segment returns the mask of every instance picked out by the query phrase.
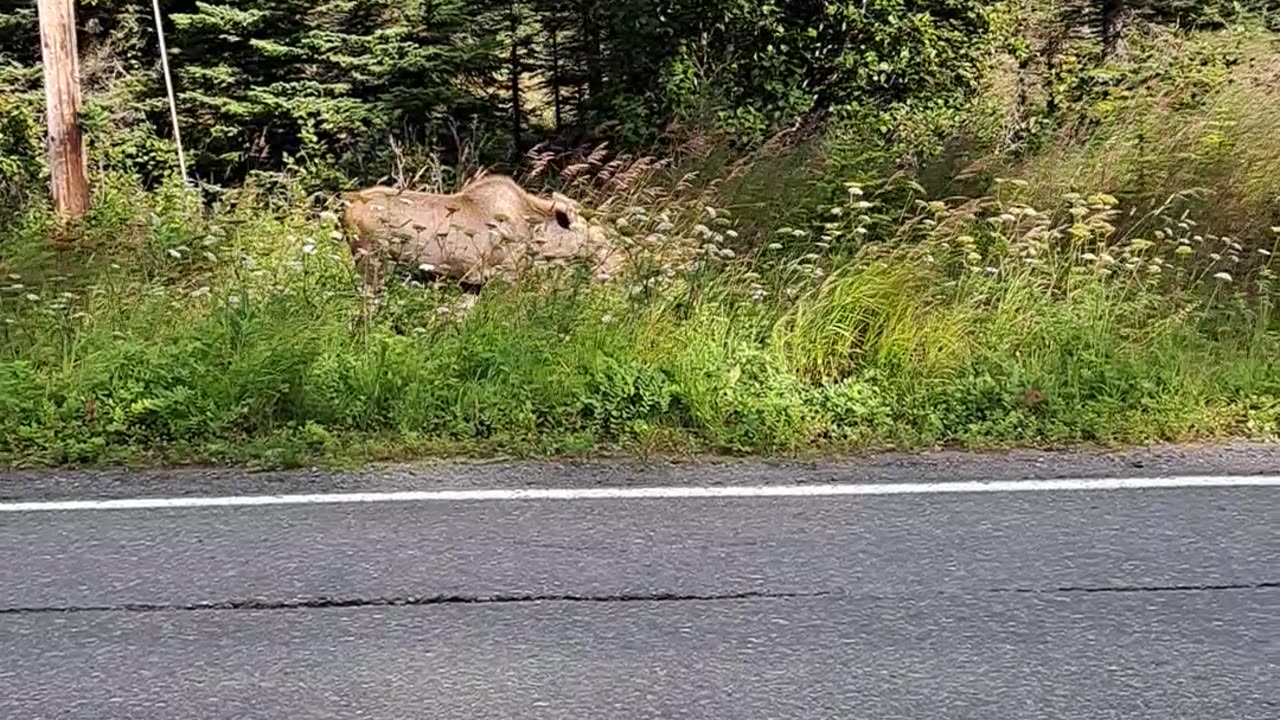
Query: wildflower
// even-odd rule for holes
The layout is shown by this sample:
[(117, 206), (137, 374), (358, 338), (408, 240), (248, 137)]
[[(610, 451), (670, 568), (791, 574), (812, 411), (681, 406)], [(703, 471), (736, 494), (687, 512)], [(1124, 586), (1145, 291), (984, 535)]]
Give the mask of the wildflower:
[(316, 247), (314, 243), (307, 243), (302, 246), (301, 250), (304, 255), (314, 255)]
[(178, 250), (170, 247), (167, 251), (167, 254), (176, 259), (181, 258), (181, 254)]
[(984, 269), (986, 273), (993, 276), (998, 273), (998, 269), (992, 266), (988, 266)]
[(795, 231), (789, 227), (783, 227), (776, 230), (776, 234), (782, 235), (791, 234)]
[(330, 238), (334, 240), (339, 242), (343, 240), (343, 234), (339, 231), (330, 231)]
[(19, 283), (15, 283), (5, 288), (7, 290), (16, 292), (25, 289), (25, 285)]
[(1257, 248), (1257, 252), (1265, 257), (1269, 257), (1272, 253), (1270, 251), (1263, 248)]
[(1175, 254), (1181, 256), (1189, 255), (1193, 252), (1191, 247), (1186, 245), (1181, 245), (1175, 250)]
[(782, 244), (774, 242), (767, 245), (767, 249), (775, 251), (782, 249)]
[(1233, 281), (1232, 275), (1224, 271), (1223, 272), (1214, 273), (1214, 278), (1222, 282), (1229, 283)]
[(854, 229), (854, 234), (861, 236), (866, 235), (869, 231), (864, 227), (859, 227)]
[(202, 286), (196, 290), (191, 292), (191, 297), (195, 298), (204, 297), (210, 293), (210, 287), (206, 286)]
[(1082, 254), (1081, 259), (1087, 262), (1095, 262), (1098, 258), (1095, 254), (1090, 252), (1085, 252), (1087, 253)]
[(326, 210), (319, 213), (319, 216), (322, 221), (330, 223), (337, 222), (337, 218), (336, 214), (330, 211)]
[(28, 293), (24, 295), (25, 299), (31, 302), (40, 302), (40, 296), (36, 294), (32, 293)]
[(860, 186), (856, 184), (848, 183), (847, 185), (848, 191), (851, 196), (855, 196), (860, 197), (865, 193)]
[(856, 209), (865, 210), (873, 207), (873, 203), (864, 200), (854, 203), (853, 205)]
[(837, 217), (843, 214), (844, 208), (839, 206), (835, 206), (830, 209), (830, 214)]
[(730, 259), (735, 258), (736, 254), (733, 250), (728, 248), (724, 248), (719, 253), (721, 257), (726, 259)]
[(1215, 252), (1210, 254), (1210, 258), (1215, 262), (1221, 260), (1221, 254)]
[(614, 318), (611, 314), (606, 314), (601, 317), (601, 321), (604, 325), (613, 322)]
[(18, 281), (22, 279), (21, 275), (15, 273), (11, 273), (6, 277), (13, 281)]
[(429, 273), (435, 270), (435, 266), (431, 264), (427, 263), (423, 263), (418, 266), (418, 269), (425, 273)]

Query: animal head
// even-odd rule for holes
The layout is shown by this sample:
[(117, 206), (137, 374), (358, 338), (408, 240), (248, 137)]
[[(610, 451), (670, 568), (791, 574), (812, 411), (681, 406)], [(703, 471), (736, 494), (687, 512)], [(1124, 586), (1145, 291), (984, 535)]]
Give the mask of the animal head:
[(552, 214), (557, 225), (564, 230), (568, 230), (578, 224), (580, 216), (580, 206), (578, 202), (558, 192), (551, 192), (551, 206)]

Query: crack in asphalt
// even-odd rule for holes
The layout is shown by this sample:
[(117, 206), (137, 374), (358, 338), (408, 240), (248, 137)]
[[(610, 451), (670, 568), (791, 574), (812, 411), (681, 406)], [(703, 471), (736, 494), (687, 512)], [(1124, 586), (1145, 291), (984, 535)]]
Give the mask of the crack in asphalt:
[(1248, 590), (1265, 590), (1280, 589), (1280, 582), (1260, 582), (1252, 583), (1204, 584), (1135, 586), (1067, 586), (1047, 589), (1039, 588), (993, 588), (986, 591), (993, 593), (1029, 594), (1068, 594), (1091, 593), (1159, 593), (1182, 592)]
[(762, 599), (815, 598), (834, 594), (829, 592), (766, 592), (760, 591), (704, 595), (665, 593), (614, 595), (591, 595), (557, 594), (540, 595), (412, 596), (381, 598), (305, 598), (274, 601), (257, 599), (180, 604), (160, 603), (126, 603), (115, 605), (89, 606), (65, 606), (1, 608), (0, 615), (89, 612), (155, 612), (310, 609), (485, 604), (517, 604), (545, 602), (610, 603), (639, 602), (723, 601)]
[[(0, 608), (0, 616), (10, 615), (129, 612), (133, 613), (262, 610), (282, 610), (450, 605), (520, 604), (546, 602), (601, 603), (719, 601), (820, 598), (848, 594), (834, 591), (799, 592), (775, 592), (753, 591), (721, 594), (688, 594), (666, 593), (611, 595), (548, 594), (544, 595), (459, 595), (411, 596), (380, 598), (332, 598), (324, 597), (281, 600), (250, 599), (180, 604), (174, 603), (125, 603), (113, 605), (17, 607)], [(1146, 586), (1071, 586), (1052, 588), (988, 588), (978, 593), (1007, 594), (1037, 594), (1160, 593), (1265, 590), (1280, 590), (1280, 581), (1251, 583)]]

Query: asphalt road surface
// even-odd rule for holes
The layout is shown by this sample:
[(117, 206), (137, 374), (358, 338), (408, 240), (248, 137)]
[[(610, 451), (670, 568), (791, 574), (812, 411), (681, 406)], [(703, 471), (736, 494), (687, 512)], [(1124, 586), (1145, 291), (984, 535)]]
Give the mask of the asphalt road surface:
[[(1033, 474), (993, 459), (929, 472), (866, 471), (867, 465), (743, 466), (647, 471), (513, 465), (337, 476), (275, 475), (270, 493), (428, 491), (421, 496), (382, 503), (328, 498), (247, 504), (229, 491), (251, 488), (255, 476), (224, 472), (194, 475), (0, 475), (0, 719), (26, 719), (620, 718), (1131, 719), (1280, 719), (1280, 489), (1271, 455), (1254, 458), (1230, 486), (1143, 487), (1143, 472), (1105, 473), (1085, 461), (1061, 465), (1060, 477), (1080, 469), (1084, 481), (947, 492), (947, 483), (997, 478), (1012, 485)], [(644, 496), (638, 486), (692, 487), (700, 471), (722, 495)], [(561, 497), (520, 496), (520, 489), (572, 488)], [(486, 489), (497, 494), (431, 495), (436, 489)], [(1123, 474), (1132, 485), (1086, 484)], [(232, 498), (221, 505), (196, 505), (200, 497)], [(140, 496), (171, 501), (127, 505)], [(48, 503), (89, 500), (79, 508)]]

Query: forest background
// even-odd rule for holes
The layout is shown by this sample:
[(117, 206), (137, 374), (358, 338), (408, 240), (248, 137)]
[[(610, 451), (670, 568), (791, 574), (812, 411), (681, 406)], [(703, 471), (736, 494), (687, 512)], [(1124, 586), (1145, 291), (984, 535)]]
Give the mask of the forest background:
[[(870, 447), (1032, 445), (1274, 436), (1280, 426), (1280, 327), (1275, 318), (1275, 254), (1280, 236), (1280, 4), (1273, 0), (861, 0), (818, 2), (727, 0), (373, 0), (161, 1), (189, 177), (179, 178), (150, 3), (81, 0), (76, 7), (93, 207), (71, 239), (48, 205), (38, 24), (34, 0), (3, 0), (0, 20), (0, 458), (11, 464), (214, 461), (286, 465), (442, 454), (646, 452), (834, 452)], [(571, 267), (484, 289), (475, 308), (460, 310), (458, 287), (397, 277), (374, 323), (352, 326), (362, 301), (331, 207), (336, 192), (375, 183), (448, 191), (482, 168), (513, 174), (534, 191), (560, 190), (581, 200), (632, 260), (625, 274), (601, 286)]]

